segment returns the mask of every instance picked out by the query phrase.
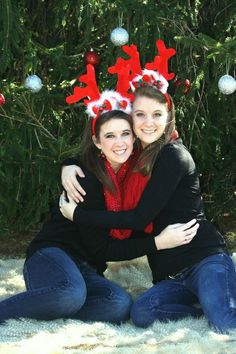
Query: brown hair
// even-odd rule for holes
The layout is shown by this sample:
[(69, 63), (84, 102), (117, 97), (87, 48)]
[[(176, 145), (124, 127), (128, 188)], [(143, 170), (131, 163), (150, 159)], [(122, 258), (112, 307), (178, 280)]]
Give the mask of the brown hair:
[[(173, 100), (169, 95), (170, 98), (171, 106), (168, 112), (168, 118), (164, 134), (156, 141), (150, 144), (144, 148), (138, 160), (136, 170), (141, 171), (145, 175), (151, 175), (152, 169), (155, 162), (157, 156), (163, 146), (171, 141), (172, 137), (172, 133), (174, 132), (175, 128), (175, 110)], [(154, 100), (162, 104), (166, 104), (168, 110), (168, 104), (165, 96), (162, 92), (151, 86), (144, 86), (139, 88), (135, 92), (135, 99), (139, 97), (146, 97)]]
[[(101, 152), (95, 145), (93, 141), (92, 136), (91, 119), (89, 119), (87, 123), (81, 144), (81, 159), (86, 168), (94, 174), (103, 185), (106, 188), (112, 193), (116, 192), (115, 191), (115, 187), (111, 179), (107, 173), (105, 169), (104, 163), (101, 157)], [(113, 110), (105, 113), (101, 114), (101, 116), (97, 119), (95, 127), (95, 136), (98, 142), (100, 140), (100, 136), (101, 126), (107, 122), (113, 119), (123, 119), (128, 122), (133, 133), (133, 124), (132, 117), (126, 113), (122, 111), (118, 110)]]

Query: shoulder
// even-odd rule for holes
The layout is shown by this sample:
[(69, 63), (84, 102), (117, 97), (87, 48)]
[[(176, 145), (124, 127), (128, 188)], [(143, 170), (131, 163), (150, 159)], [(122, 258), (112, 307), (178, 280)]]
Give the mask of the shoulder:
[(104, 198), (103, 187), (102, 183), (98, 180), (94, 174), (85, 168), (83, 166), (83, 170), (85, 177), (81, 178), (77, 176), (78, 181), (82, 188), (85, 190), (86, 194), (84, 198), (84, 201), (82, 205), (84, 209), (99, 209), (104, 208)]
[(160, 154), (160, 158), (163, 155), (167, 155), (172, 156), (177, 159), (186, 160), (193, 160), (193, 159), (190, 153), (186, 147), (183, 143), (181, 139), (178, 139), (173, 142), (171, 142), (165, 145), (161, 150), (159, 156)]
[(155, 165), (159, 165), (160, 163), (169, 165), (169, 167), (174, 169), (176, 167), (184, 169), (193, 169), (195, 168), (195, 164), (192, 157), (190, 153), (186, 147), (183, 143), (181, 139), (178, 139), (173, 142), (171, 142), (165, 145), (161, 150), (157, 157)]
[(81, 178), (78, 175), (77, 177), (78, 181), (84, 189), (84, 187), (89, 187), (93, 189), (98, 188), (102, 188), (102, 184), (93, 173), (89, 170), (81, 163), (80, 165), (84, 173), (85, 177)]

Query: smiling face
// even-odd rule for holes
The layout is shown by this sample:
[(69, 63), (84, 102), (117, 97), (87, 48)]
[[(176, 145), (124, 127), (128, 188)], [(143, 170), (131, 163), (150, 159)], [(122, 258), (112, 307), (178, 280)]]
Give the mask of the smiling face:
[(137, 137), (139, 138), (143, 148), (152, 143), (156, 141), (163, 135), (168, 119), (168, 108), (166, 103), (160, 103), (156, 100), (148, 97), (142, 96), (137, 96), (133, 104), (133, 114), (132, 112), (134, 126), (134, 130)]
[(96, 139), (93, 135), (93, 140), (97, 148), (101, 149), (104, 154), (114, 170), (114, 171), (118, 171), (122, 164), (127, 161), (131, 154), (133, 149), (134, 138), (130, 124), (126, 120), (117, 118), (115, 119), (111, 119), (103, 124), (100, 129), (99, 138), (100, 139)]

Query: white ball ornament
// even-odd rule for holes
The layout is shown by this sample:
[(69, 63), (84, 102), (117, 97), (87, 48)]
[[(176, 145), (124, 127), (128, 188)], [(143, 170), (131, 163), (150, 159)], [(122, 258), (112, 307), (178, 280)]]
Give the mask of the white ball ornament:
[(236, 80), (230, 75), (225, 75), (221, 77), (218, 82), (218, 87), (221, 93), (228, 95), (233, 93), (236, 89)]
[(121, 46), (127, 43), (129, 39), (129, 35), (127, 31), (124, 28), (118, 27), (111, 32), (110, 38), (112, 43), (117, 46)]
[(40, 91), (42, 87), (43, 86), (42, 81), (37, 75), (29, 75), (25, 80), (25, 84), (24, 82), (25, 87), (29, 89), (33, 92), (36, 93)]

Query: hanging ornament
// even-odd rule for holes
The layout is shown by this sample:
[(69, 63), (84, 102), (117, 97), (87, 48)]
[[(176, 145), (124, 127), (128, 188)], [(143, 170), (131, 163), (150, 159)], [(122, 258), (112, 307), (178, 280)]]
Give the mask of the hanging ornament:
[(6, 101), (4, 96), (1, 92), (0, 94), (0, 105), (4, 105)]
[(99, 64), (100, 62), (100, 58), (99, 54), (95, 51), (89, 51), (85, 53), (84, 58), (85, 64), (91, 64), (95, 66)]
[(182, 83), (182, 80), (180, 79), (176, 79), (173, 84), (175, 87), (179, 87)]
[(189, 93), (191, 85), (190, 82), (190, 80), (186, 79), (184, 80), (183, 91), (184, 95), (187, 95)]
[(233, 93), (236, 89), (236, 80), (230, 75), (225, 75), (221, 77), (218, 82), (218, 87), (221, 93), (228, 95)]
[(37, 75), (29, 75), (25, 80), (25, 84), (24, 82), (25, 87), (29, 89), (33, 92), (36, 93), (41, 90), (42, 86), (43, 86), (42, 81)]
[(189, 93), (191, 85), (190, 80), (186, 79), (185, 80), (179, 79), (178, 79), (174, 81), (173, 85), (176, 87), (181, 87), (182, 91), (183, 94), (186, 95)]
[(110, 37), (111, 41), (114, 45), (119, 46), (125, 45), (128, 41), (129, 39), (129, 35), (127, 31), (123, 28), (119, 27), (116, 27), (111, 33)]

